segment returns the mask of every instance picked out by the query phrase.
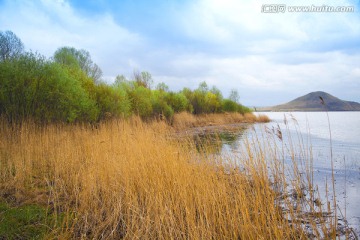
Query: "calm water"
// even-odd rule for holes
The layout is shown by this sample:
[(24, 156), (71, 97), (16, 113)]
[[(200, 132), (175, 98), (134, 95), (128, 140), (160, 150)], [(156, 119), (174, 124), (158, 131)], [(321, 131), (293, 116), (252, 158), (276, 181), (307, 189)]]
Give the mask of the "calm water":
[[(346, 217), (350, 225), (360, 236), (360, 112), (329, 112), (330, 127), (332, 143), (330, 145), (330, 135), (328, 119), (326, 112), (297, 112), (293, 113), (273, 112), (266, 113), (273, 121), (265, 124), (256, 124), (241, 132), (228, 135), (223, 133), (222, 140), (222, 147), (219, 149), (221, 154), (234, 154), (234, 156), (243, 154), (241, 149), (245, 139), (252, 139), (256, 138), (261, 142), (265, 143), (272, 137), (277, 144), (282, 144), (286, 149), (295, 148), (295, 153), (300, 153), (297, 159), (312, 157), (313, 161), (314, 177), (314, 184), (319, 186), (319, 192), (324, 194), (326, 180), (331, 187), (331, 148), (333, 158), (335, 177), (335, 188), (337, 199), (337, 203), (343, 213)], [(280, 129), (282, 135), (282, 142), (276, 135)], [(289, 156), (285, 156), (285, 160), (288, 164), (292, 164)], [(289, 154), (290, 150), (285, 152), (285, 155)]]

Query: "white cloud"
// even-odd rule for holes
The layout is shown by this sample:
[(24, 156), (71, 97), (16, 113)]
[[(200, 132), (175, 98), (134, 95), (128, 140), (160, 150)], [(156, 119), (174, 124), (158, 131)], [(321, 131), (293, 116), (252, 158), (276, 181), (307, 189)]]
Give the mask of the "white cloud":
[[(274, 14), (261, 12), (262, 4), (268, 4), (279, 3), (284, 4), (284, 0), (274, 0), (270, 2), (266, 0), (250, 1), (226, 0), (198, 0), (190, 3), (189, 7), (183, 10), (183, 17), (180, 22), (180, 27), (188, 37), (200, 42), (216, 44), (230, 44), (235, 50), (242, 47), (251, 53), (282, 52), (290, 51), (296, 48), (301, 48), (305, 51), (312, 51), (321, 44), (330, 45), (340, 39), (344, 40), (348, 36), (352, 39), (360, 36), (360, 17), (355, 13), (289, 13), (289, 12)], [(335, 3), (324, 0), (319, 0), (315, 3), (296, 0), (286, 1), (287, 6), (291, 5), (295, 6), (316, 5), (331, 5), (335, 6), (348, 5), (355, 5), (349, 1), (344, 1), (340, 0)]]

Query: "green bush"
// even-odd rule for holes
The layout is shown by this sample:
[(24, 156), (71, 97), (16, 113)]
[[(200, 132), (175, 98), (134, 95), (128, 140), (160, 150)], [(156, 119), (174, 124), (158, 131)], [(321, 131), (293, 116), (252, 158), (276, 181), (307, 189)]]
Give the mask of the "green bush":
[(119, 106), (118, 105), (116, 116), (127, 117), (128, 117), (132, 114), (131, 107), (131, 103), (128, 95), (125, 89), (124, 89), (120, 87), (112, 87), (114, 94), (115, 100)]
[(229, 99), (224, 99), (222, 102), (222, 110), (225, 112), (238, 112), (242, 114), (246, 113), (250, 113), (251, 111), (250, 109)]
[(154, 116), (158, 118), (165, 118), (169, 121), (172, 117), (174, 113), (174, 111), (170, 105), (168, 103), (166, 97), (167, 93), (161, 90), (155, 90), (153, 91), (152, 92), (152, 100), (153, 116)]
[(170, 107), (175, 111), (173, 112), (180, 112), (185, 111), (192, 112), (192, 106), (191, 106), (189, 101), (183, 93), (178, 93), (170, 92), (165, 95), (166, 102), (167, 102)]
[(181, 93), (187, 98), (189, 103), (191, 104), (193, 111), (194, 114), (211, 113), (221, 112), (222, 104), (222, 96), (219, 90), (215, 87), (213, 87), (210, 91), (208, 88), (206, 83), (204, 82), (203, 81), (195, 91), (191, 91), (190, 89), (186, 88), (183, 89)]
[(251, 109), (240, 104), (238, 104), (238, 112), (243, 114), (246, 113), (250, 113), (253, 111)]
[(218, 100), (218, 96), (211, 92), (207, 92), (205, 96), (205, 108), (207, 113), (215, 113), (220, 111), (221, 107), (221, 102), (219, 98)]
[(145, 119), (151, 117), (153, 109), (152, 110), (151, 94), (151, 90), (142, 86), (135, 86), (134, 89), (129, 89), (128, 92), (129, 98), (131, 103), (132, 111), (132, 112)]
[(222, 103), (222, 110), (225, 112), (237, 112), (238, 110), (238, 104), (235, 102), (229, 99), (224, 99)]
[(111, 117), (127, 117), (130, 115), (130, 111), (131, 105), (126, 93), (124, 89), (112, 87), (104, 83), (100, 84), (95, 86), (96, 96), (96, 102), (100, 112), (99, 116), (99, 120)]
[(70, 68), (79, 69), (85, 73), (89, 78), (93, 79), (93, 81), (98, 82), (101, 80), (102, 75), (102, 71), (97, 64), (95, 64), (92, 60), (89, 52), (83, 49), (79, 50), (72, 47), (61, 47), (55, 52), (53, 57), (54, 61)]
[(11, 122), (17, 122), (30, 118), (38, 122), (47, 122), (62, 121), (66, 122), (83, 121), (95, 121), (97, 117), (97, 111), (95, 102), (90, 99), (87, 92), (83, 89), (80, 82), (71, 76), (67, 70), (56, 63), (47, 60), (43, 57), (32, 53), (26, 53), (20, 57), (9, 61), (0, 62), (0, 114), (5, 116)]

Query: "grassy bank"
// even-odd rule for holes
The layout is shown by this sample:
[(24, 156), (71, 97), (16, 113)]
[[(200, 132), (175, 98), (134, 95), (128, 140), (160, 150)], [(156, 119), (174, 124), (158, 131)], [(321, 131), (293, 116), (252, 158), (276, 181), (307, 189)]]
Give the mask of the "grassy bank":
[[(249, 147), (246, 156), (238, 156), (244, 170), (240, 171), (234, 160), (212, 156), (205, 151), (199, 151), (191, 140), (186, 141), (174, 139), (172, 133), (173, 129), (164, 122), (155, 122), (145, 123), (136, 117), (125, 121), (109, 121), (101, 123), (95, 128), (87, 125), (50, 125), (40, 128), (30, 123), (24, 123), (20, 126), (10, 126), (2, 121), (0, 125), (0, 192), (2, 201), (12, 208), (18, 209), (23, 206), (37, 206), (43, 210), (44, 217), (37, 221), (39, 227), (46, 226), (35, 236), (45, 236), (63, 239), (134, 239), (138, 238), (151, 239), (300, 239), (310, 237), (301, 220), (296, 220), (302, 209), (292, 207), (301, 197), (289, 202), (283, 192), (278, 192), (274, 186), (287, 186), (284, 172), (275, 157), (271, 169), (265, 160), (265, 154), (276, 154), (270, 149), (259, 149), (255, 151)], [(318, 237), (335, 237), (336, 225), (334, 220), (318, 222), (323, 213), (313, 202), (304, 202), (309, 209), (309, 213), (319, 217), (306, 220), (312, 229), (311, 234)], [(1, 236), (16, 239), (20, 233), (15, 231), (11, 236)], [(0, 214), (2, 219), (7, 218), (3, 210)], [(276, 172), (275, 180), (269, 176)], [(299, 174), (298, 184), (302, 181)]]

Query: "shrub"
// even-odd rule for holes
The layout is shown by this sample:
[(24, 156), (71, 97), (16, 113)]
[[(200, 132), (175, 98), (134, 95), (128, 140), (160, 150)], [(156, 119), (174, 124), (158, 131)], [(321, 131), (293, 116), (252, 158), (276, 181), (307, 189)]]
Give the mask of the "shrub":
[(118, 88), (112, 87), (104, 83), (95, 86), (96, 94), (96, 101), (99, 108), (100, 113), (99, 118), (100, 119), (108, 118), (109, 116), (114, 117), (126, 117), (130, 116), (131, 112), (131, 105), (125, 90)]
[(170, 92), (165, 95), (166, 102), (171, 106), (175, 113), (176, 112), (180, 112), (185, 111), (191, 112), (192, 108), (189, 101), (183, 93), (178, 93)]
[(238, 109), (238, 105), (237, 103), (233, 101), (228, 99), (224, 99), (222, 103), (222, 110), (226, 112), (236, 112)]
[(158, 90), (154, 90), (152, 93), (152, 101), (153, 115), (156, 117), (164, 117), (168, 120), (170, 120), (172, 117), (174, 113), (174, 110), (168, 104), (166, 100), (166, 94), (164, 91)]
[(39, 123), (58, 121), (72, 122), (80, 120), (92, 121), (96, 120), (97, 112), (95, 102), (91, 100), (79, 81), (71, 76), (67, 70), (58, 64), (47, 60), (43, 57), (32, 53), (26, 53), (20, 57), (9, 61), (0, 62), (0, 105), (1, 107), (0, 114), (5, 116), (11, 122), (19, 122), (25, 119), (31, 118)]
[(130, 89), (128, 93), (131, 102), (132, 110), (133, 112), (143, 118), (149, 118), (152, 114), (153, 108), (152, 110), (151, 95), (151, 90), (142, 86), (135, 86), (135, 88), (134, 89)]

